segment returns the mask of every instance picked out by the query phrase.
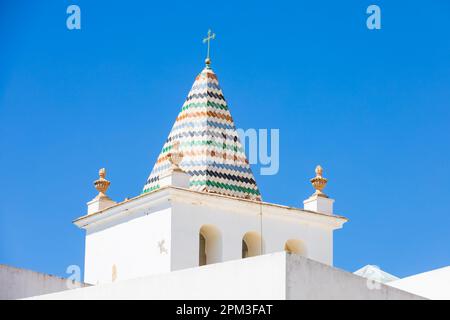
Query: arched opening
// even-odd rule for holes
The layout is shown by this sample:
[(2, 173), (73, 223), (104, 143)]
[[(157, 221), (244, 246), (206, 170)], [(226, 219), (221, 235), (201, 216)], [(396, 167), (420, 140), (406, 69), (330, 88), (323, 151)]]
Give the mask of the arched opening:
[(303, 241), (295, 239), (288, 239), (290, 240), (286, 241), (284, 249), (286, 252), (291, 253), (298, 254), (306, 257), (307, 255), (307, 250), (305, 245)]
[(117, 267), (114, 263), (112, 266), (112, 282), (115, 282), (117, 278)]
[(222, 261), (222, 239), (220, 231), (218, 228), (212, 225), (203, 225), (199, 232), (199, 266), (215, 263)]
[(243, 238), (242, 243), (242, 258), (247, 258), (249, 256), (248, 253), (248, 246), (245, 240)]
[(244, 234), (242, 241), (242, 258), (245, 258), (254, 256), (261, 255), (262, 251), (262, 240), (260, 234), (256, 232), (251, 231), (253, 232), (248, 232)]
[(207, 258), (206, 251), (206, 240), (204, 236), (200, 233), (199, 236), (199, 266), (206, 265)]

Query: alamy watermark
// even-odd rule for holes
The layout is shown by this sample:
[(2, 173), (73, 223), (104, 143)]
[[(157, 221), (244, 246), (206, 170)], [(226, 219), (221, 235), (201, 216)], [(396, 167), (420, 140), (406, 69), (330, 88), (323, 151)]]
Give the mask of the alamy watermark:
[[(255, 129), (251, 128), (246, 130), (242, 129), (237, 129), (244, 152), (248, 150), (247, 156), (250, 164), (261, 164), (260, 173), (262, 175), (274, 175), (278, 173), (279, 169), (279, 136), (280, 138), (279, 129), (270, 129), (270, 135), (268, 129)], [(269, 138), (270, 140), (270, 149), (269, 146)]]
[(67, 7), (66, 13), (69, 14), (66, 21), (66, 25), (69, 30), (80, 30), (81, 28), (81, 10), (79, 6), (77, 5), (71, 5)]
[(368, 278), (366, 281), (366, 285), (369, 290), (381, 290), (381, 283), (379, 281)]
[(80, 288), (81, 286), (81, 268), (77, 265), (71, 265), (67, 267), (66, 272), (69, 276), (66, 281), (66, 285), (68, 289), (73, 289)]
[(379, 6), (377, 5), (371, 4), (373, 5), (368, 6), (366, 12), (369, 16), (366, 21), (367, 28), (370, 30), (377, 30), (381, 29), (381, 10)]
[[(369, 30), (381, 30), (381, 8), (377, 5), (373, 4), (368, 6), (366, 10), (366, 14), (369, 14), (366, 21), (366, 25)], [(66, 20), (66, 25), (69, 30), (81, 30), (81, 10), (78, 5), (72, 4), (67, 7), (66, 12), (69, 15)]]

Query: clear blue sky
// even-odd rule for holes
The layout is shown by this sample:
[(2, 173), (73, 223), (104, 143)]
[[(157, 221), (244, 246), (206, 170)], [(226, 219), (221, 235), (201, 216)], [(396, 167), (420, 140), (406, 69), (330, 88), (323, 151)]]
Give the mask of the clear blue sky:
[[(392, 274), (402, 277), (450, 264), (450, 145), (450, 1), (296, 1), (288, 2), (240, 1), (47, 1), (3, 1), (0, 8), (0, 262), (63, 276), (67, 266), (73, 264), (84, 265), (84, 233), (71, 224), (71, 220), (86, 213), (86, 203), (97, 194), (92, 184), (100, 167), (106, 167), (112, 184), (108, 194), (117, 201), (139, 194), (197, 73), (203, 68), (205, 48), (201, 41), (209, 27), (217, 33), (217, 39), (212, 45), (213, 64), (237, 126), (241, 128), (280, 128), (280, 172), (273, 176), (259, 176), (258, 166), (253, 167), (264, 200), (298, 207), (313, 191), (309, 182), (316, 164), (321, 164), (329, 181), (326, 192), (335, 199), (335, 212), (351, 219), (335, 236), (335, 266), (352, 271), (366, 264), (376, 264)], [(366, 8), (374, 2), (382, 9), (382, 30), (370, 32), (366, 27)], [(81, 6), (82, 30), (70, 32), (66, 27), (66, 9), (71, 3)]]

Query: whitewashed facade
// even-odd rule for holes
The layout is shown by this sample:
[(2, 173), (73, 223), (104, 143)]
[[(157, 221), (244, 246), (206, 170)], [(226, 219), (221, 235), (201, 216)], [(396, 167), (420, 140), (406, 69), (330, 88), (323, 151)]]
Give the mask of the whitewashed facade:
[(199, 266), (201, 258), (200, 233), (205, 238), (206, 264), (239, 259), (243, 257), (243, 245), (247, 247), (244, 256), (252, 256), (286, 250), (329, 265), (333, 264), (333, 231), (342, 227), (347, 219), (335, 215), (314, 212), (261, 202), (241, 199), (208, 193), (198, 192), (175, 186), (166, 186), (152, 193), (142, 195), (93, 214), (86, 215), (76, 220), (74, 224), (86, 230), (85, 283), (94, 284), (106, 283)]

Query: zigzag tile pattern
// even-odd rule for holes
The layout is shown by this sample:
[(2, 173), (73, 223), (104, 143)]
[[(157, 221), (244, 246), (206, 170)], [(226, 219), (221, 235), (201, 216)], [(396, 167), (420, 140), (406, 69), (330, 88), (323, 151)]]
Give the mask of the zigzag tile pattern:
[(261, 201), (261, 197), (254, 177), (238, 136), (235, 126), (216, 76), (212, 69), (206, 67), (197, 77), (186, 99), (149, 177), (143, 190), (144, 193), (160, 189), (159, 176), (165, 173), (170, 167), (169, 156), (172, 148), (177, 142), (179, 150), (183, 152), (183, 159), (179, 167), (191, 175), (190, 188), (199, 191), (215, 193), (242, 198)]

